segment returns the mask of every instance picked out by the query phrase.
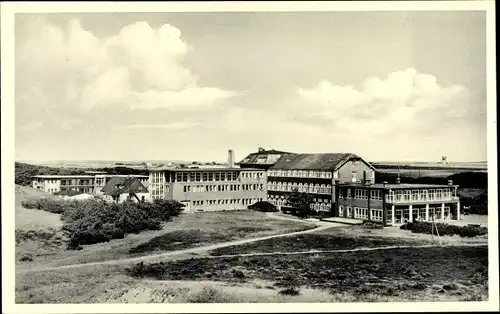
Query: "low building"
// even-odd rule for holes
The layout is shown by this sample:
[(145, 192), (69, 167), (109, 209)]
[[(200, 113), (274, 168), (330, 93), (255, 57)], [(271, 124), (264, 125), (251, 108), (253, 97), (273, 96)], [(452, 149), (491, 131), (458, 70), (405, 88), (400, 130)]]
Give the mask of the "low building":
[[(162, 199), (177, 200), (185, 205), (185, 212), (228, 210), (239, 210), (244, 209), (258, 201), (263, 201), (267, 199), (266, 176), (266, 172), (261, 169), (241, 168), (233, 166), (234, 167), (224, 167), (203, 169), (175, 168), (162, 168), (150, 169), (150, 186), (149, 190), (151, 199)], [(232, 153), (230, 153), (228, 165), (232, 165)]]
[(296, 154), (292, 153), (285, 154), (267, 170), (267, 179), (268, 201), (278, 207), (279, 209), (289, 207), (286, 200), (289, 193), (296, 189), (300, 192), (310, 194), (314, 202), (310, 205), (312, 209), (318, 212), (323, 212), (330, 215), (333, 211), (335, 200), (335, 181), (346, 183), (371, 183), (375, 181), (375, 169), (371, 165), (356, 154), (348, 153)]
[(110, 175), (97, 171), (88, 171), (86, 175), (38, 175), (33, 177), (32, 187), (52, 194), (67, 190), (71, 190), (82, 193), (97, 194), (102, 194), (101, 190), (110, 179), (116, 177), (121, 177), (125, 178), (130, 176), (138, 178), (141, 183), (147, 187), (149, 183), (149, 176), (145, 175)]
[(94, 191), (95, 175), (38, 175), (33, 177), (33, 181), (32, 184), (33, 188), (41, 190), (50, 193), (56, 193), (65, 190), (74, 190), (78, 192), (87, 193), (93, 193)]
[(407, 222), (418, 221), (443, 221), (453, 219), (460, 220), (460, 201), (457, 195), (457, 185), (453, 185), (451, 181), (446, 185), (420, 184), (407, 184), (398, 182), (394, 184), (382, 183), (372, 184), (338, 183), (334, 214), (335, 217), (349, 218), (382, 223), (385, 226), (396, 226)]
[(144, 202), (150, 200), (149, 196), (149, 192), (147, 188), (142, 184), (139, 178), (130, 176), (126, 177), (121, 176), (119, 177), (112, 177), (106, 184), (101, 191), (104, 197), (104, 200), (112, 202), (121, 203), (126, 201), (139, 202)]

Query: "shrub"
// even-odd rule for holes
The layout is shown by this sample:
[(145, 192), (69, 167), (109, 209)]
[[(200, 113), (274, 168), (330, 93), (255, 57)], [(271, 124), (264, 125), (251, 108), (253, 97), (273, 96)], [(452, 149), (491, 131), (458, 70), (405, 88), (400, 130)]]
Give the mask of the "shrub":
[(248, 209), (263, 212), (276, 212), (278, 211), (275, 205), (272, 204), (266, 201), (260, 201), (248, 206)]
[(488, 231), (486, 227), (481, 227), (477, 225), (471, 225), (463, 226), (451, 225), (443, 223), (435, 223), (435, 227), (433, 227), (433, 223), (429, 222), (420, 222), (409, 222), (401, 226), (400, 229), (409, 230), (413, 233), (437, 234), (435, 229), (437, 228), (439, 236), (450, 235), (458, 235), (462, 237), (473, 237), (482, 235), (486, 235)]
[(54, 213), (61, 214), (61, 218), (65, 223), (62, 230), (69, 235), (69, 239), (68, 249), (76, 249), (79, 245), (86, 244), (91, 244), (108, 241), (112, 239), (122, 238), (129, 233), (138, 233), (144, 230), (158, 230), (162, 228), (162, 223), (171, 220), (172, 217), (177, 216), (183, 211), (184, 205), (176, 201), (164, 200), (156, 200), (150, 203), (146, 202), (107, 203), (102, 200), (97, 199), (80, 201), (70, 201), (43, 198), (43, 199), (23, 201), (23, 206), (27, 208), (43, 210)]
[(283, 289), (279, 291), (279, 294), (286, 295), (295, 296), (300, 294), (300, 290), (298, 288), (294, 287), (290, 287)]
[(29, 262), (33, 261), (33, 257), (31, 253), (24, 253), (19, 259), (19, 261), (25, 262)]
[(125, 237), (128, 233), (138, 233), (144, 230), (160, 230), (163, 223), (180, 214), (183, 209), (183, 205), (175, 201), (157, 200), (151, 203), (141, 202), (137, 203), (131, 202), (127, 202), (119, 204), (115, 203), (108, 203), (96, 200), (88, 200), (90, 201), (75, 202), (72, 207), (63, 213), (62, 217), (66, 223), (62, 229), (69, 234), (69, 239), (68, 249), (75, 249), (80, 245), (104, 242)]

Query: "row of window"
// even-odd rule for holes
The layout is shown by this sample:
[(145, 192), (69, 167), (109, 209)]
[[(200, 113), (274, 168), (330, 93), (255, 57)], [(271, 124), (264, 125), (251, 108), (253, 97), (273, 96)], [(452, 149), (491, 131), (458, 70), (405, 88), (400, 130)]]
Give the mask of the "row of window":
[(241, 172), (241, 178), (246, 179), (255, 179), (264, 178), (265, 176), (265, 172), (261, 172), (253, 171), (251, 172)]
[(451, 190), (451, 189), (428, 189), (423, 190), (403, 190), (389, 191), (387, 198), (387, 202), (404, 202), (417, 201), (440, 200), (448, 200), (452, 198), (452, 197), (456, 197), (456, 193), (455, 189)]
[(205, 172), (175, 172), (175, 182), (208, 182), (231, 181), (237, 181), (241, 179), (259, 179), (265, 177), (265, 172), (261, 171), (242, 172), (232, 171), (217, 172), (211, 171)]
[(62, 186), (69, 185), (92, 185), (94, 184), (92, 179), (87, 179), (73, 180), (65, 179), (60, 181)]
[(230, 185), (199, 185), (189, 186), (187, 185), (183, 187), (183, 192), (216, 192), (239, 191), (264, 191), (264, 184), (232, 184)]
[[(312, 200), (313, 202), (326, 203), (331, 203), (332, 201), (328, 198), (313, 198)], [(285, 196), (281, 195), (269, 195), (269, 200), (274, 199), (285, 199)]]
[[(310, 204), (310, 208), (313, 210), (318, 211), (330, 211), (332, 207), (332, 203), (324, 203), (316, 202)], [(274, 205), (278, 207), (286, 207), (287, 205), (287, 200), (285, 199), (275, 198), (271, 198), (267, 201)]]
[[(304, 170), (288, 170), (274, 169), (270, 169), (272, 170), (268, 170), (268, 176), (271, 177), (271, 176), (278, 177), (288, 177), (311, 178), (320, 178), (331, 179), (332, 177), (332, 172), (330, 171), (326, 171)], [(335, 171), (333, 175), (334, 178), (338, 178), (338, 172)]]
[(300, 192), (308, 193), (327, 194), (332, 194), (332, 185), (328, 184), (329, 185), (321, 184), (310, 184), (304, 183), (306, 184), (299, 183), (283, 182), (268, 182), (268, 190), (273, 191), (286, 191), (290, 192), (296, 189)]
[(262, 198), (258, 198), (256, 199), (229, 199), (209, 200), (199, 200), (193, 201), (191, 202), (192, 206), (219, 205), (229, 204), (246, 205), (250, 205), (263, 200)]
[[(427, 217), (427, 212), (426, 208), (416, 208), (412, 209), (411, 216), (412, 214), (414, 220), (431, 220), (436, 219), (434, 220), (449, 219), (451, 216), (451, 211), (449, 206), (445, 206), (443, 211), (443, 208), (439, 206), (440, 207), (429, 207), (428, 218)], [(410, 216), (410, 211), (408, 207), (404, 209), (395, 209), (394, 213), (394, 217), (395, 223), (401, 223), (409, 220)], [(389, 215), (393, 215), (392, 214), (389, 209)]]
[[(353, 217), (359, 219), (369, 219), (369, 209), (367, 208), (355, 207), (353, 208), (349, 206), (345, 207), (347, 217)], [(371, 219), (371, 220), (378, 221), (382, 221), (383, 219), (383, 211), (380, 209), (370, 209)], [(344, 217), (344, 207), (340, 205), (339, 208), (339, 215), (340, 217)]]
[[(368, 190), (366, 189), (354, 189), (354, 198), (357, 199), (368, 199)], [(382, 198), (382, 191), (380, 190), (371, 190), (370, 193), (370, 198), (376, 200), (381, 200)], [(339, 198), (351, 198), (351, 189), (339, 189)]]

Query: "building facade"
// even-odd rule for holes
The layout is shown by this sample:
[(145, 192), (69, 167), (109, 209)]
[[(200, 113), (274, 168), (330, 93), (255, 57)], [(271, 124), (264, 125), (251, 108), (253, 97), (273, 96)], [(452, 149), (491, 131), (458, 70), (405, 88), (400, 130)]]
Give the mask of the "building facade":
[(185, 205), (185, 212), (227, 210), (239, 210), (244, 209), (258, 201), (263, 201), (267, 199), (266, 176), (266, 172), (261, 169), (231, 168), (226, 168), (208, 169), (164, 168), (150, 169), (150, 184), (149, 191), (151, 199), (166, 199), (179, 201)]
[(94, 174), (80, 175), (38, 175), (33, 177), (32, 187), (52, 194), (67, 190), (71, 190), (83, 193), (86, 193), (102, 195), (101, 190), (110, 179), (116, 177), (135, 177), (147, 187), (149, 184), (149, 176), (145, 175), (110, 175), (99, 173)]
[(267, 184), (268, 196), (268, 201), (278, 207), (279, 209), (288, 207), (287, 200), (287, 195), (296, 189), (300, 192), (310, 194), (313, 200), (311, 207), (314, 211), (330, 214), (333, 212), (335, 200), (335, 182), (370, 183), (375, 181), (375, 170), (371, 165), (355, 154), (345, 153), (338, 153), (336, 154), (290, 154), (284, 155), (272, 166), (268, 169), (267, 174), (268, 180)]
[(443, 221), (453, 219), (460, 220), (460, 201), (456, 194), (458, 186), (451, 183), (447, 185), (415, 184), (402, 184), (398, 182), (394, 184), (356, 184), (350, 183), (338, 184), (335, 205), (334, 216), (339, 217), (356, 219), (381, 223), (385, 226), (396, 226), (406, 222), (419, 221)]

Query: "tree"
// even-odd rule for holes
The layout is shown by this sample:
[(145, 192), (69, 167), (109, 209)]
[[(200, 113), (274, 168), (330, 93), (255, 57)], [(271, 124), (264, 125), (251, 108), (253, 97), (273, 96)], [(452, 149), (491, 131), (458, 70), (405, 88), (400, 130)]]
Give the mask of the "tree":
[(292, 208), (295, 212), (297, 216), (302, 217), (307, 217), (310, 212), (311, 212), (310, 205), (312, 202), (312, 198), (309, 194), (301, 192), (300, 193), (296, 187), (295, 189), (293, 189), (291, 194), (289, 194), (286, 200), (287, 200), (287, 205)]

